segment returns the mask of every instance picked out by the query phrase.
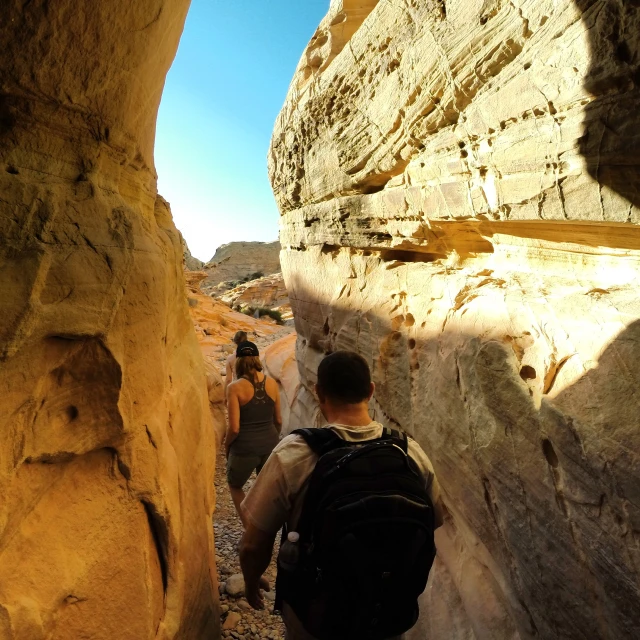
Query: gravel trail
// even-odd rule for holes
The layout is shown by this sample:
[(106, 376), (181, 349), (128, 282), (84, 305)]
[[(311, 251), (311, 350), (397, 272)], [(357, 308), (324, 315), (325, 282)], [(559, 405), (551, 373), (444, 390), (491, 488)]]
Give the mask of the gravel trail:
[[(244, 597), (233, 597), (226, 593), (226, 583), (230, 577), (241, 573), (237, 549), (242, 533), (242, 527), (236, 513), (229, 493), (225, 475), (225, 457), (223, 453), (218, 455), (216, 471), (216, 510), (214, 516), (214, 527), (216, 551), (216, 562), (218, 569), (220, 584), (221, 615), (222, 637), (240, 640), (256, 640), (268, 638), (272, 640), (282, 640), (284, 636), (284, 628), (280, 616), (272, 615), (273, 603), (273, 592), (266, 594), (265, 602), (267, 606), (263, 611), (252, 610)], [(275, 561), (272, 562), (266, 574), (273, 590), (276, 576)], [(247, 490), (253, 481), (253, 476), (245, 488)]]

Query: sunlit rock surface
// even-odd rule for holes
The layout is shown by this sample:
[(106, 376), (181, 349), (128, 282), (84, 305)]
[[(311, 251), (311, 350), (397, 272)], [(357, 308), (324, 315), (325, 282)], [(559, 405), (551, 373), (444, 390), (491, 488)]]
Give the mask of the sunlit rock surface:
[(266, 373), (278, 382), (280, 392), (282, 416), (282, 431), (285, 435), (298, 428), (309, 425), (304, 416), (300, 415), (297, 411), (304, 410), (304, 405), (299, 402), (298, 394), (301, 390), (300, 376), (295, 355), (296, 341), (297, 337), (295, 333), (278, 340), (266, 348), (262, 354), (262, 360), (266, 369)]
[(152, 156), (156, 114), (165, 76), (177, 47), (188, 5), (188, 0), (109, 1), (86, 3), (8, 0), (0, 4), (0, 430), (0, 634), (1, 640), (124, 640), (212, 638), (218, 633), (217, 589), (212, 531), (214, 440), (202, 360), (188, 312), (182, 272), (182, 246), (166, 203), (158, 197)]
[(204, 263), (192, 255), (187, 244), (185, 240), (181, 234), (181, 238), (183, 250), (183, 261), (185, 269), (192, 271), (197, 271), (201, 270), (204, 265)]
[(297, 415), (309, 424), (321, 422), (311, 392), (321, 354), (338, 348), (357, 349), (371, 363), (377, 388), (373, 407), (378, 418), (414, 434), (434, 462), (450, 515), (438, 535), (439, 556), (412, 639), (635, 638), (640, 627), (640, 465), (640, 378), (636, 369), (640, 350), (640, 276), (639, 67), (640, 7), (630, 2), (588, 0), (348, 2), (334, 2), (302, 58), (274, 132), (269, 159), (271, 181), (281, 210), (282, 268), (296, 319), (298, 363), (302, 386), (297, 395)]
[(232, 307), (239, 306), (246, 306), (275, 307), (288, 302), (287, 294), (283, 278), (281, 272), (259, 278), (240, 285), (226, 292), (219, 297), (224, 303)]
[(208, 275), (207, 279), (203, 283), (203, 290), (223, 291), (234, 287), (241, 282), (245, 282), (280, 271), (280, 263), (279, 259), (280, 245), (277, 241), (272, 243), (239, 241), (219, 246), (212, 259), (203, 266)]
[(284, 320), (292, 319), (291, 309), (282, 273), (275, 273), (240, 285), (222, 294), (219, 299), (233, 308), (245, 308), (245, 307), (274, 309), (280, 311)]

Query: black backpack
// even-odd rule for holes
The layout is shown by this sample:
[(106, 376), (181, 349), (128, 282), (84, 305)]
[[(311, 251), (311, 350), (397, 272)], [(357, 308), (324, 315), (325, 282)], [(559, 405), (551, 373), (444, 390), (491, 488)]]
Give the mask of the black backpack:
[[(307, 631), (320, 640), (383, 640), (403, 633), (416, 624), (419, 612), (417, 599), (426, 587), (429, 572), (435, 557), (433, 507), (425, 485), (425, 480), (414, 461), (408, 456), (406, 435), (386, 428), (379, 439), (356, 443), (347, 442), (329, 428), (301, 429), (293, 432), (303, 437), (319, 458), (310, 480), (297, 529), (300, 535), (298, 560), (295, 570), (286, 570), (279, 561), (276, 585), (276, 611), (285, 602), (291, 607)], [(281, 539), (286, 540), (286, 526)]]

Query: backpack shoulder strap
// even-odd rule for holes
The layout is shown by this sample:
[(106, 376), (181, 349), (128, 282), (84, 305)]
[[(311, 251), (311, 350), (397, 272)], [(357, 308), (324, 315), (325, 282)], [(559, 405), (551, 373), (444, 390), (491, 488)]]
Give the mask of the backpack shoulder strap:
[(295, 430), (291, 433), (301, 436), (312, 450), (315, 453), (320, 457), (330, 451), (339, 447), (349, 444), (341, 438), (336, 432), (329, 428), (304, 428)]
[(404, 451), (405, 454), (408, 454), (408, 438), (405, 432), (394, 429), (388, 427), (384, 427), (382, 435), (380, 439), (383, 440), (391, 440)]

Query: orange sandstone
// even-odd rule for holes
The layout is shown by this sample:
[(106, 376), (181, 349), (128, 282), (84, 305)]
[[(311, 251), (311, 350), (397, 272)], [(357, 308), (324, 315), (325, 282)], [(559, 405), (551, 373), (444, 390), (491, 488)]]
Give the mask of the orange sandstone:
[(155, 121), (165, 76), (176, 51), (189, 0), (108, 0), (96, 3), (8, 1), (0, 4), (0, 294), (2, 309), (0, 328), (0, 634), (1, 640), (73, 640), (89, 636), (97, 640), (191, 640), (219, 634), (218, 596), (212, 525), (215, 443), (202, 361), (185, 300), (181, 241), (166, 203), (158, 196), (153, 159)]

